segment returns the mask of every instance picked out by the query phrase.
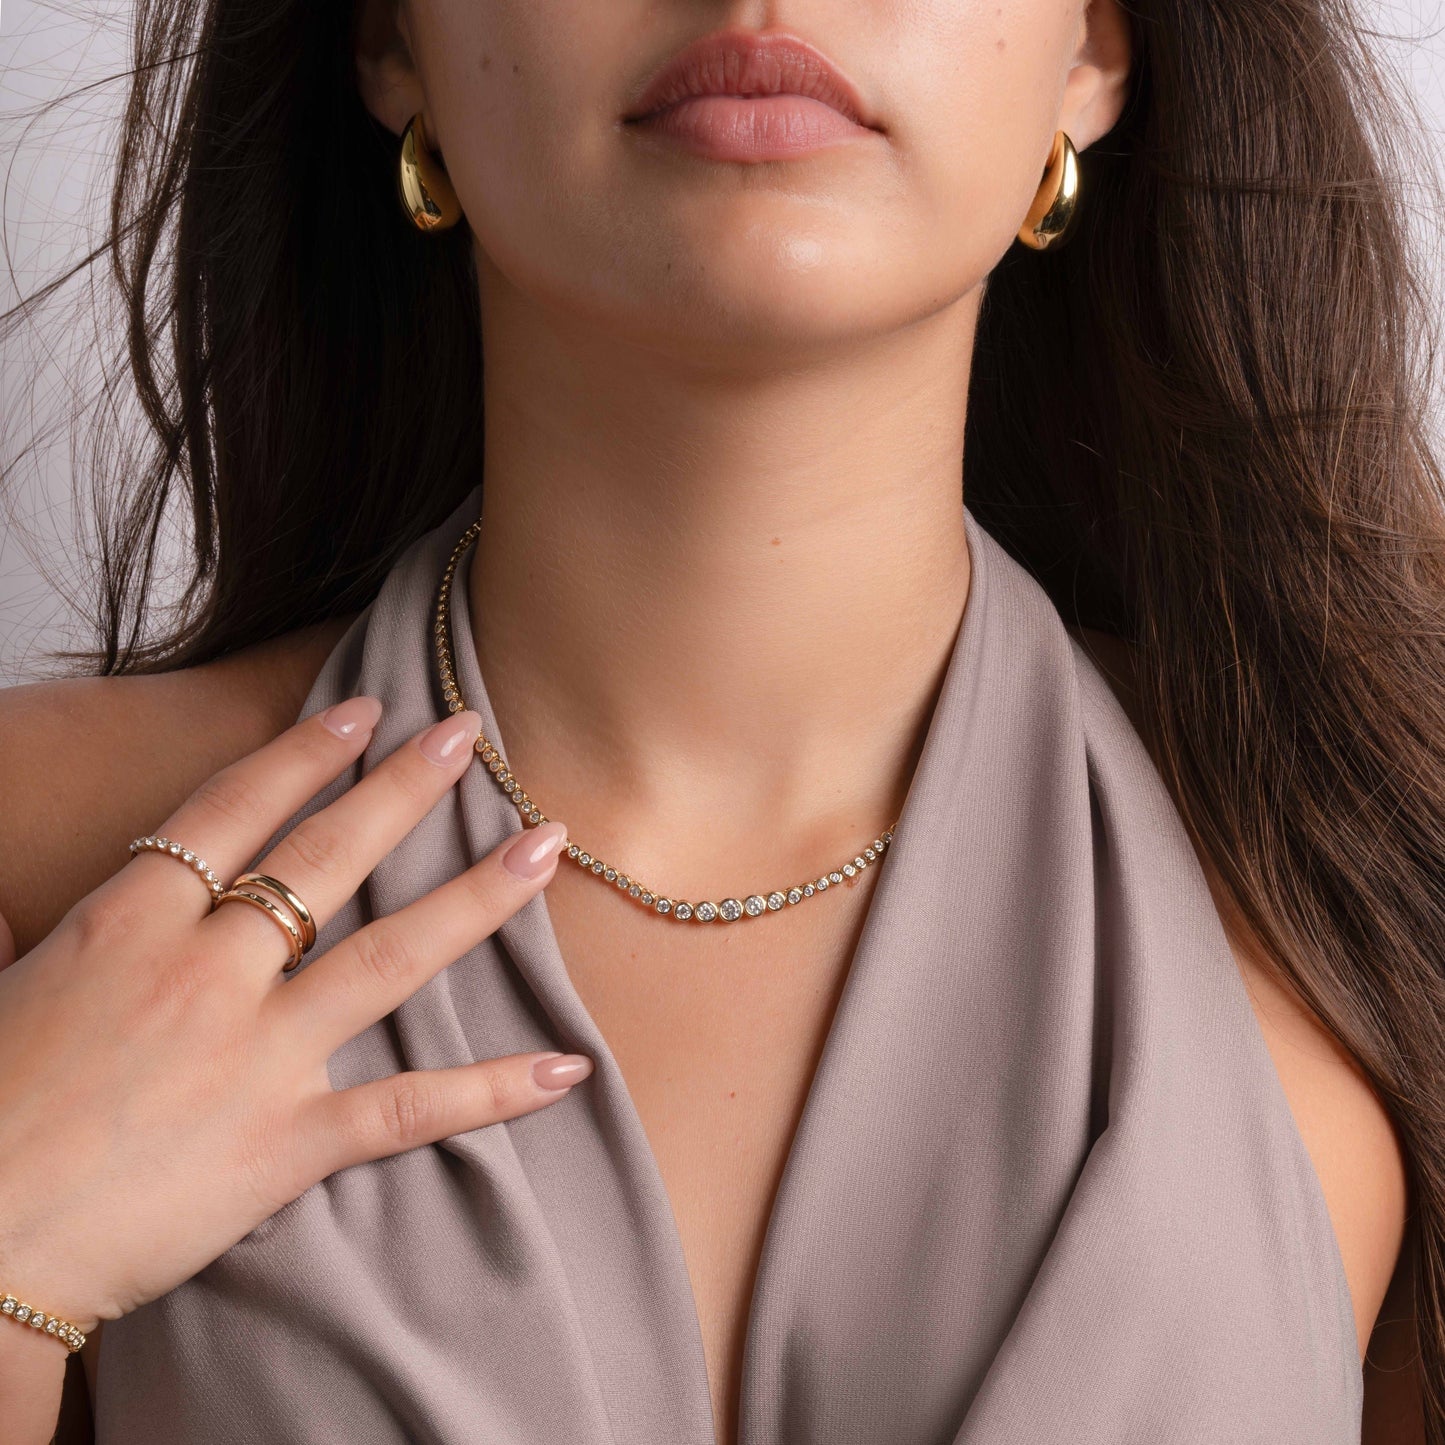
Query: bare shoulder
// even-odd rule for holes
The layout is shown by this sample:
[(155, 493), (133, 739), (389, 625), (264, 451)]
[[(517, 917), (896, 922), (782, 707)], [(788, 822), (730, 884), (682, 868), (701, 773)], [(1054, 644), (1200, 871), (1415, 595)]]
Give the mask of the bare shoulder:
[(320, 667), (351, 619), (339, 619), (288, 634), (203, 665), (162, 674), (47, 680), (0, 689), (0, 831), (0, 965), (24, 954), (52, 929), (73, 903), (100, 884), (126, 861), (129, 840), (153, 829), (204, 779), (293, 724)]
[[(1201, 853), (1200, 859), (1249, 997), (1295, 1119), (1318, 1176), (1335, 1231), (1352, 1296), (1360, 1351), (1363, 1358), (1400, 1259), (1408, 1205), (1407, 1160), (1391, 1117), (1360, 1065), (1283, 977), (1229, 895), (1213, 861)], [(1088, 629), (1069, 629), (1093, 659), (1142, 734), (1139, 706), (1134, 686), (1136, 664), (1128, 643)]]

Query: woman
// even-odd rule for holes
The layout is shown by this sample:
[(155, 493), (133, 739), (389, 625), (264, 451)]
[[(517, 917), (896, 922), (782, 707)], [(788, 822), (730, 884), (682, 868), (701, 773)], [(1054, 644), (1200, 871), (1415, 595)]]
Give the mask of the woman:
[[(67, 1350), (84, 1335), (95, 1439), (803, 1441), (1445, 1440), (1445, 1120), (1441, 1120), (1442, 586), (1439, 474), (1425, 444), (1399, 193), (1365, 127), (1386, 108), (1346, 12), (1331, 5), (850, 6), (505, 4), (143, 4), (111, 241), (132, 316), (132, 363), (158, 445), (110, 518), (96, 677), (16, 688), (4, 701), (5, 832), (0, 898), (19, 960), (0, 975), (9, 1042), (0, 1060), (0, 1285), (56, 1326), (0, 1322), (0, 1371), (29, 1441), (54, 1430)], [(190, 611), (156, 642), (140, 634), (158, 520), (181, 477), (198, 527)], [(155, 284), (171, 221), (175, 269)]]

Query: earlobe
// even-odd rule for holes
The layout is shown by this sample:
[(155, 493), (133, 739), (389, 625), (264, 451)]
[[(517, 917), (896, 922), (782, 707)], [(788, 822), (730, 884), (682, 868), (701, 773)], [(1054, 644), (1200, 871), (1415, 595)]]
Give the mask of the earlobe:
[(1080, 21), (1080, 42), (1066, 82), (1059, 126), (1066, 130), (1080, 151), (1107, 133), (1117, 123), (1127, 101), (1134, 62), (1134, 38), (1130, 16), (1118, 0), (1088, 0)]
[(394, 0), (359, 0), (354, 31), (354, 62), (358, 92), (368, 112), (399, 137), (412, 116), (424, 107), (424, 98), (401, 6)]

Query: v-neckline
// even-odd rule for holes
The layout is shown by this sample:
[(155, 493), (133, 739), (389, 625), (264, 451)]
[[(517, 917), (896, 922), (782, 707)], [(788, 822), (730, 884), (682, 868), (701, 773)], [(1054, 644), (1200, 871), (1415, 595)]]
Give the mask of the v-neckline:
[[(773, 1296), (778, 1257), (788, 1251), (788, 1237), (806, 1225), (797, 1215), (799, 1159), (824, 1127), (819, 1117), (836, 1078), (845, 1073), (849, 1037), (867, 1022), (857, 1017), (857, 1000), (877, 972), (891, 965), (885, 951), (891, 915), (919, 899), (909, 896), (930, 837), (913, 820), (940, 807), (958, 759), (957, 740), (977, 671), (986, 602), (989, 546), (996, 546), (965, 507), (962, 512), (970, 559), (968, 594), (960, 611), (944, 675), (907, 794), (875, 884), (788, 1147), (764, 1226), (763, 1240), (745, 1311), (743, 1352), (739, 1369), (735, 1441), (718, 1441), (699, 1310), (673, 1203), (640, 1113), (610, 1045), (573, 984), (548, 911), (545, 889), (495, 931), (548, 1018), (571, 1021), (568, 1042), (557, 1045), (587, 1053), (595, 1063), (587, 1088), (611, 1087), (636, 1159), (642, 1161), (649, 1195), (664, 1205), (660, 1212), (673, 1264), (664, 1274), (676, 1310), (692, 1324), (686, 1416), (710, 1423), (702, 1439), (677, 1445), (776, 1445), (779, 1438), (760, 1413), (769, 1394), (757, 1382), (766, 1367), (760, 1319)], [(505, 760), (508, 753), (480, 669), (469, 617), (470, 548), (456, 569), (450, 598), (454, 665), (462, 698), (481, 716), (481, 730)], [(528, 826), (479, 761), (459, 782), (463, 818), (473, 859), (498, 844), (497, 834), (519, 833)]]

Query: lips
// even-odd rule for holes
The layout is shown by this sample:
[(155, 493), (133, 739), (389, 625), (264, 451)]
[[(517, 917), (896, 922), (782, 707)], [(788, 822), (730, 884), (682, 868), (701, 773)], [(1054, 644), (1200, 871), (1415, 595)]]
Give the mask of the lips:
[(796, 95), (820, 102), (862, 127), (881, 130), (848, 78), (818, 49), (791, 35), (731, 29), (707, 35), (686, 46), (655, 74), (623, 119), (633, 121), (654, 114), (691, 97), (722, 95), (737, 97)]

